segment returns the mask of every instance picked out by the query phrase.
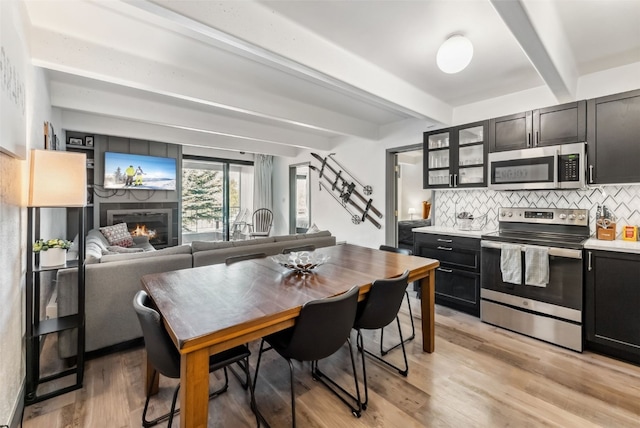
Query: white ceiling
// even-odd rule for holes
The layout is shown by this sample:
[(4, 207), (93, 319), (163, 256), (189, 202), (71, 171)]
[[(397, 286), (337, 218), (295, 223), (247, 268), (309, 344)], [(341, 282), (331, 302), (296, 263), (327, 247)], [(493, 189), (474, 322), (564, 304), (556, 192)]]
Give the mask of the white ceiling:
[[(640, 62), (640, 0), (548, 0), (296, 1), (144, 1), (24, 0), (31, 25), (30, 39), (33, 64), (49, 70), (52, 105), (63, 110), (63, 127), (82, 131), (127, 136), (199, 146), (290, 156), (296, 155), (300, 149), (329, 150), (346, 135), (376, 142), (382, 126), (409, 118), (424, 119), (426, 126), (451, 123), (454, 110), (466, 105), (546, 85), (559, 103), (575, 99), (577, 81), (586, 74)], [(454, 32), (467, 36), (474, 43), (474, 57), (468, 68), (453, 76), (440, 72), (434, 63), (438, 46)]]

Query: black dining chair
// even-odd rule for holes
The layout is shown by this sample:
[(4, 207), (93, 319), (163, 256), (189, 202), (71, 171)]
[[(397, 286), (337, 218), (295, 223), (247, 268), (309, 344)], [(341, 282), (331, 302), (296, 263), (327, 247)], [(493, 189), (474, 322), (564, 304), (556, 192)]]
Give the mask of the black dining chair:
[[(288, 362), (290, 371), (291, 404), (292, 412), (292, 427), (296, 426), (294, 367), (292, 360), (303, 361), (311, 361), (311, 370), (312, 378), (319, 381), (349, 407), (355, 417), (361, 417), (361, 401), (356, 371), (356, 367), (349, 336), (355, 319), (359, 290), (359, 286), (354, 286), (349, 291), (334, 297), (310, 301), (304, 304), (294, 326), (286, 330), (264, 337), (261, 343), (254, 378), (254, 390), (256, 386), (262, 354), (272, 348)], [(339, 385), (318, 369), (318, 360), (328, 357), (336, 352), (346, 341), (349, 345), (349, 351), (354, 378), (355, 388), (355, 396)], [(352, 405), (343, 395), (347, 396), (358, 404)], [(269, 345), (266, 349), (265, 342)]]
[[(401, 375), (406, 377), (408, 373), (408, 363), (398, 314), (408, 282), (409, 271), (407, 270), (401, 276), (390, 279), (382, 279), (374, 281), (364, 301), (360, 302), (353, 327), (357, 332), (357, 347), (361, 354), (365, 400), (362, 404), (362, 408), (366, 410), (368, 403), (368, 390), (365, 359), (365, 354), (398, 371)], [(365, 349), (362, 333), (362, 329), (371, 330), (381, 329), (390, 324), (395, 318), (400, 336), (400, 343), (403, 353), (405, 368), (401, 368)]]
[[(414, 320), (412, 314), (412, 309), (409, 295), (408, 291), (405, 291), (406, 298), (410, 321), (411, 323), (411, 335), (404, 339), (404, 342), (407, 343), (415, 338), (415, 327)], [(402, 248), (393, 247), (393, 246), (382, 245), (378, 248), (381, 250), (395, 253), (400, 254), (408, 255), (412, 255), (412, 251), (408, 249)], [(397, 344), (385, 350), (383, 347), (384, 335), (384, 329), (382, 329), (381, 334), (380, 345), (380, 349), (381, 355), (385, 355), (392, 350), (400, 346), (400, 343)], [(414, 282), (414, 290), (417, 288), (415, 284), (418, 282)]]
[[(170, 412), (148, 422), (146, 417), (151, 395), (151, 389), (159, 373), (169, 378), (180, 379), (180, 355), (165, 328), (160, 315), (152, 306), (152, 302), (146, 292), (141, 290), (134, 296), (133, 305), (142, 329), (148, 358), (153, 367), (153, 380), (149, 386), (142, 416), (142, 424), (145, 428), (153, 426), (168, 419), (168, 427), (171, 427), (174, 415), (179, 413), (179, 409), (175, 409), (180, 384), (176, 388), (173, 396)], [(225, 381), (224, 385), (218, 389), (210, 393), (209, 398), (213, 398), (227, 391), (228, 387), (228, 376), (226, 368), (234, 363), (238, 363), (243, 370), (246, 377), (246, 385), (245, 389), (249, 389), (251, 398), (251, 408), (256, 409), (249, 369), (249, 360), (250, 352), (247, 346), (241, 345), (214, 355), (210, 356), (209, 367), (210, 373), (223, 368)], [(256, 412), (256, 420), (260, 423)]]

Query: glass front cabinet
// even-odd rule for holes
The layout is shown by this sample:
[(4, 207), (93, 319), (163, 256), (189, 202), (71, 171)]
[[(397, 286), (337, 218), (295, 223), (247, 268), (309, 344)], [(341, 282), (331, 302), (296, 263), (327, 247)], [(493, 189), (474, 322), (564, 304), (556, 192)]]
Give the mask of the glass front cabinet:
[(487, 146), (485, 142), (488, 129), (488, 121), (483, 121), (470, 124), (449, 128), (424, 133), (424, 165), (423, 188), (453, 188), (486, 187)]

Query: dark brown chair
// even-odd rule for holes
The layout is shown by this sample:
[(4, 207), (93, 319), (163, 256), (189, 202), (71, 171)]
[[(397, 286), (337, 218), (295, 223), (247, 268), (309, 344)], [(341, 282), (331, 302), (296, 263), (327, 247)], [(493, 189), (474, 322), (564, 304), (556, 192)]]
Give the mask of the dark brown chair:
[(292, 252), (299, 252), (306, 251), (308, 252), (315, 251), (315, 246), (311, 244), (303, 246), (288, 248), (283, 249), (282, 254), (288, 254)]
[[(312, 378), (321, 382), (344, 403), (348, 406), (356, 418), (361, 416), (361, 401), (354, 359), (349, 336), (355, 319), (359, 290), (359, 286), (354, 286), (347, 292), (334, 297), (310, 301), (304, 304), (294, 326), (289, 329), (267, 336), (262, 340), (255, 373), (254, 389), (256, 386), (262, 354), (268, 350), (273, 349), (288, 361), (290, 372), (291, 403), (292, 413), (292, 426), (296, 427), (294, 367), (291, 360), (306, 361), (311, 361), (311, 370)], [(318, 360), (328, 357), (336, 352), (346, 341), (349, 345), (349, 350), (354, 378), (356, 392), (355, 396), (347, 391), (320, 371), (318, 367)], [(354, 407), (344, 396), (356, 402)], [(265, 349), (265, 342), (270, 346)]]

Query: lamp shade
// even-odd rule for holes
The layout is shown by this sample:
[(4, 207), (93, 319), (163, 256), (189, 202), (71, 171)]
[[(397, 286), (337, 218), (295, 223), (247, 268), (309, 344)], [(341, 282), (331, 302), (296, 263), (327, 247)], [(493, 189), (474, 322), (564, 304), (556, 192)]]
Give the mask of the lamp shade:
[(414, 213), (415, 215), (417, 211), (416, 208), (411, 207), (411, 208), (408, 209), (408, 214), (413, 215)]
[(49, 150), (32, 150), (30, 160), (30, 181), (28, 207), (78, 207), (85, 206), (87, 201), (86, 154)]

